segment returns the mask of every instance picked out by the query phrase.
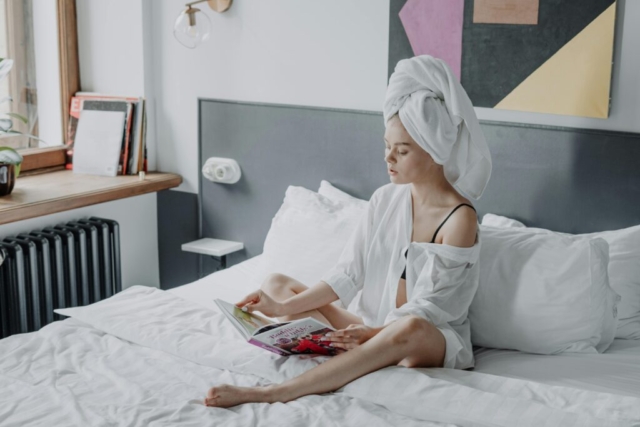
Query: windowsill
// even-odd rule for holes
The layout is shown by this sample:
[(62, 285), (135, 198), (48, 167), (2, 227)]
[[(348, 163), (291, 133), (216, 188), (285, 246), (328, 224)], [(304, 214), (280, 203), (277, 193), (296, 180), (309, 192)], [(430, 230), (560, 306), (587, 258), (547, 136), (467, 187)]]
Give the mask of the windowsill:
[(4, 224), (101, 203), (177, 187), (181, 184), (183, 178), (179, 175), (170, 173), (152, 172), (147, 173), (144, 181), (140, 181), (138, 175), (109, 177), (80, 174), (75, 174), (70, 170), (58, 171), (19, 177), (11, 194), (0, 197), (0, 224)]

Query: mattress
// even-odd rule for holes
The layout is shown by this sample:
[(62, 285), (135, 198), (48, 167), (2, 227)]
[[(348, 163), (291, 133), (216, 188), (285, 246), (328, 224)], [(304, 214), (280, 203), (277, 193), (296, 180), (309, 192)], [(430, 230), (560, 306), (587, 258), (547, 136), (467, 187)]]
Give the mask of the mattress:
[[(570, 387), (601, 392), (640, 397), (640, 340), (628, 340), (616, 339), (604, 354), (595, 354), (565, 353), (551, 356), (531, 354), (515, 351), (473, 347), (476, 363), (473, 371), (513, 378), (533, 381), (550, 385)], [(233, 303), (260, 286), (259, 267), (262, 255), (259, 255), (232, 267), (215, 273), (195, 282), (168, 291), (186, 299), (213, 308), (213, 298), (221, 298)]]

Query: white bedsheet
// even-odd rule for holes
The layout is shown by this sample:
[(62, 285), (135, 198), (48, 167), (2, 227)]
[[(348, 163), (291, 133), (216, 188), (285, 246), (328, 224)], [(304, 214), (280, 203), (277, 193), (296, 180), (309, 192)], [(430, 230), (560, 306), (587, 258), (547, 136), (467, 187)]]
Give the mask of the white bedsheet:
[[(67, 311), (73, 318), (51, 324), (37, 332), (13, 336), (0, 342), (0, 426), (53, 425), (121, 425), (136, 426), (159, 425), (302, 425), (358, 425), (563, 426), (640, 426), (640, 398), (549, 385), (481, 373), (444, 369), (413, 369), (390, 367), (360, 378), (334, 393), (304, 397), (285, 404), (248, 404), (229, 409), (207, 408), (202, 401), (206, 390), (214, 384), (259, 385), (283, 381), (315, 366), (327, 358), (281, 357), (244, 343), (225, 317), (209, 304), (209, 297), (233, 298), (246, 292), (235, 276), (242, 268), (224, 270), (192, 284), (191, 288), (165, 292), (153, 288), (135, 287), (94, 305)], [(214, 283), (226, 283), (216, 289)]]
[(213, 309), (217, 306), (213, 303), (213, 299), (220, 298), (232, 303), (238, 301), (248, 293), (260, 287), (260, 263), (263, 255), (259, 255), (228, 268), (206, 276), (199, 280), (167, 291), (178, 295), (183, 298)]
[(474, 351), (476, 359), (476, 366), (475, 371), (515, 378), (528, 379), (547, 384), (565, 386), (597, 391), (640, 397), (640, 340), (628, 340), (616, 339), (604, 354), (589, 354), (567, 353), (549, 356), (530, 354), (514, 351), (479, 348)]
[[(476, 362), (474, 372), (478, 372), (539, 382), (551, 385), (564, 386), (603, 392), (640, 397), (640, 340), (626, 340), (616, 339), (604, 354), (588, 354), (566, 353), (550, 356), (531, 354), (516, 351), (491, 349), (476, 347), (474, 351)], [(198, 281), (173, 289), (169, 291), (187, 299), (213, 308), (211, 300), (217, 297), (233, 302), (261, 285), (257, 279), (261, 254), (235, 266), (208, 276)]]

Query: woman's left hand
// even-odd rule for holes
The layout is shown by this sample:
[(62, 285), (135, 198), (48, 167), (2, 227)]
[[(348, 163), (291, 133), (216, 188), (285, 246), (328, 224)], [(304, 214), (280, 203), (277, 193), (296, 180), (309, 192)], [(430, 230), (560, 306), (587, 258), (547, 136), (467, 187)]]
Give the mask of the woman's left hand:
[(370, 339), (377, 334), (381, 330), (378, 328), (373, 328), (360, 324), (350, 324), (347, 328), (330, 332), (324, 335), (324, 339), (327, 341), (331, 341), (333, 347), (349, 350), (354, 348), (362, 344)]

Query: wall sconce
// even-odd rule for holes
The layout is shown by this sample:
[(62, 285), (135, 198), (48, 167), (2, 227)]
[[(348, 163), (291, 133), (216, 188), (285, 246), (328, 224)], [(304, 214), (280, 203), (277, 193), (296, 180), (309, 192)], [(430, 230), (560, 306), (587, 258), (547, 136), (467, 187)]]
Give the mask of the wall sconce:
[(222, 13), (230, 8), (232, 0), (198, 0), (185, 4), (186, 8), (177, 18), (174, 24), (174, 37), (183, 45), (192, 49), (208, 39), (210, 35), (211, 27), (211, 22), (207, 15), (201, 12), (199, 8), (191, 7), (195, 4), (207, 1), (211, 9), (217, 12)]

